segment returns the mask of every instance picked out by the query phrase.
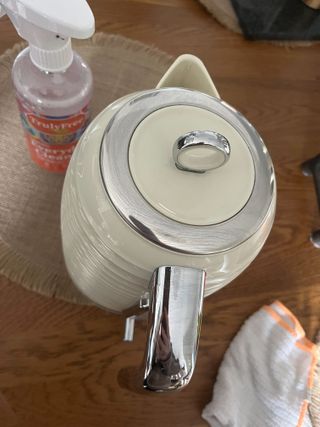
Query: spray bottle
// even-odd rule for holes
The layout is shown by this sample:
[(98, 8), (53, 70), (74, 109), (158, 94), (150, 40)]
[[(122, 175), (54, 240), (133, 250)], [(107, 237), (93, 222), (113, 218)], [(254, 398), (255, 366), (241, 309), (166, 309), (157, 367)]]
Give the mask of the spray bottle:
[(12, 71), (12, 77), (25, 136), (31, 157), (37, 164), (47, 170), (55, 172), (65, 172), (76, 144), (88, 123), (89, 119), (89, 104), (92, 93), (92, 75), (90, 69), (80, 56), (71, 49), (71, 37), (82, 39), (90, 37), (94, 32), (94, 18), (90, 8), (85, 0), (0, 0), (0, 16), (7, 14), (21, 37), (29, 42), (29, 46), (20, 53), (15, 60)]

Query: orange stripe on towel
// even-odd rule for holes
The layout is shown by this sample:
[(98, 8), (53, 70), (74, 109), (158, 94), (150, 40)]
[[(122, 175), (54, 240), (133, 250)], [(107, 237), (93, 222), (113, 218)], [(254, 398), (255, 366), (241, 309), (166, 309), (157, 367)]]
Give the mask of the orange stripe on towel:
[(302, 350), (307, 352), (313, 355), (316, 355), (316, 345), (309, 340), (305, 337), (305, 333), (301, 325), (295, 316), (279, 301), (273, 302), (287, 315), (295, 326), (293, 328), (270, 306), (263, 306), (263, 309), (270, 315), (274, 318), (279, 325), (290, 333), (290, 334), (299, 339), (295, 343), (296, 346)]
[(304, 339), (297, 341), (295, 344), (298, 348), (306, 352), (312, 354), (310, 355), (315, 355), (316, 351), (316, 347), (315, 344), (314, 344), (305, 338)]
[(296, 331), (287, 324), (276, 311), (273, 310), (272, 307), (268, 306), (263, 306), (263, 308), (270, 316), (274, 318), (279, 325), (286, 330), (292, 335), (295, 337), (297, 336)]
[(280, 310), (282, 310), (288, 317), (292, 322), (294, 324), (294, 328), (299, 336), (303, 337), (305, 336), (305, 332), (300, 323), (298, 320), (289, 309), (280, 302), (280, 301), (277, 300), (273, 303), (278, 306)]
[(297, 427), (301, 427), (303, 423), (306, 412), (308, 408), (308, 403), (307, 401), (303, 401), (302, 404), (298, 421)]
[[(307, 386), (309, 390), (312, 389), (314, 381), (315, 371), (317, 363), (317, 346), (305, 337), (305, 333), (301, 325), (295, 316), (279, 301), (275, 301), (274, 304), (276, 304), (280, 310), (282, 310), (284, 314), (286, 314), (294, 326), (293, 328), (284, 321), (278, 313), (269, 306), (263, 306), (263, 308), (281, 327), (287, 331), (293, 336), (298, 339), (295, 344), (298, 348), (310, 354), (312, 358), (311, 361), (308, 375)], [(301, 405), (301, 408), (298, 421), (297, 427), (302, 427), (302, 426), (309, 404), (308, 400), (304, 400)]]

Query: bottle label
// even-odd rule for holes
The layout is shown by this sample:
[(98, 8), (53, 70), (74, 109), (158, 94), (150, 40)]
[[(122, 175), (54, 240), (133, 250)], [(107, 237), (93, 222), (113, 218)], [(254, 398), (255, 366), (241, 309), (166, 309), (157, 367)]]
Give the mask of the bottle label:
[(18, 98), (18, 106), (27, 144), (32, 158), (39, 166), (50, 171), (57, 172), (65, 172), (69, 163), (72, 154), (77, 143), (89, 122), (90, 115), (88, 105), (75, 114), (66, 116), (57, 116), (53, 117), (34, 113), (29, 105)]

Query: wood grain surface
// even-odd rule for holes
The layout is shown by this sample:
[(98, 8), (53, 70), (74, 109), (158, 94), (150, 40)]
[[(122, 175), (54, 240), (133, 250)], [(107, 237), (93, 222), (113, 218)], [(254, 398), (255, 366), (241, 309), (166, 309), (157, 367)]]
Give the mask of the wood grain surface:
[[(301, 175), (299, 164), (320, 152), (320, 46), (290, 49), (266, 43), (249, 42), (223, 28), (195, 0), (95, 0), (90, 2), (96, 16), (97, 30), (121, 34), (156, 46), (173, 55), (189, 52), (198, 55), (206, 64), (223, 98), (244, 113), (260, 132), (269, 149), (275, 165), (278, 185), (278, 205), (275, 225), (263, 250), (251, 266), (231, 284), (205, 301), (203, 326), (197, 368), (191, 383), (183, 392), (163, 396), (135, 393), (132, 389), (133, 376), (141, 360), (145, 342), (143, 321), (139, 325), (133, 344), (122, 343), (123, 322), (121, 318), (93, 307), (81, 307), (45, 298), (29, 292), (3, 278), (0, 281), (0, 426), (39, 427), (165, 426), (198, 427), (207, 425), (201, 418), (202, 407), (211, 399), (213, 383), (224, 352), (245, 319), (262, 305), (279, 298), (298, 316), (309, 337), (313, 338), (319, 326), (320, 280), (320, 251), (313, 248), (308, 239), (311, 229), (320, 224), (312, 180)], [(19, 40), (7, 18), (1, 18), (0, 23), (0, 53)]]

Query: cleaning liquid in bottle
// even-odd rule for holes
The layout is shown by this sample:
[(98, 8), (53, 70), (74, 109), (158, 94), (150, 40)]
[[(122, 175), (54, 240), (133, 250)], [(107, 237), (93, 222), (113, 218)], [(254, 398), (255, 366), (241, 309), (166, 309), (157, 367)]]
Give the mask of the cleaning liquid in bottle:
[(29, 46), (18, 55), (14, 63), (12, 71), (12, 77), (25, 136), (31, 157), (36, 164), (49, 171), (56, 172), (65, 172), (74, 149), (89, 120), (90, 111), (89, 106), (92, 94), (93, 80), (90, 68), (80, 56), (71, 49), (71, 37), (82, 39), (90, 37), (94, 32), (94, 18), (90, 8), (85, 0), (0, 0), (0, 16), (7, 13), (21, 37), (28, 41)]

